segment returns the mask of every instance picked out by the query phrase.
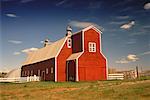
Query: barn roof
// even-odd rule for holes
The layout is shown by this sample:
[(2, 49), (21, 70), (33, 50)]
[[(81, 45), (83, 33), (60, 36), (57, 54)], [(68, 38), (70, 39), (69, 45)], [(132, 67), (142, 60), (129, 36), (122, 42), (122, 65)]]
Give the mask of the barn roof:
[(82, 53), (83, 52), (78, 52), (80, 53), (74, 53), (69, 56), (67, 60), (74, 60), (78, 58)]
[(28, 53), (28, 56), (26, 60), (23, 64), (24, 65), (32, 64), (38, 62), (52, 58), (56, 57), (56, 56), (59, 52), (61, 48), (66, 40), (66, 37), (63, 38), (51, 44), (46, 46), (46, 47), (41, 48), (35, 51), (31, 52)]

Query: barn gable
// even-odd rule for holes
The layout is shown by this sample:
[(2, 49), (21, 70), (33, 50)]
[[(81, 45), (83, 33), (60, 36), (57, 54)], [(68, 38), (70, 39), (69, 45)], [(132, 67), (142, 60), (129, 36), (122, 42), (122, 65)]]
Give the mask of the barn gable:
[(46, 47), (41, 48), (35, 51), (31, 52), (28, 53), (28, 56), (26, 60), (23, 64), (24, 65), (32, 64), (35, 63), (46, 60), (52, 58), (56, 57), (59, 53), (61, 48), (62, 48), (62, 46), (66, 40), (68, 38), (66, 37), (63, 38), (51, 44), (46, 46)]

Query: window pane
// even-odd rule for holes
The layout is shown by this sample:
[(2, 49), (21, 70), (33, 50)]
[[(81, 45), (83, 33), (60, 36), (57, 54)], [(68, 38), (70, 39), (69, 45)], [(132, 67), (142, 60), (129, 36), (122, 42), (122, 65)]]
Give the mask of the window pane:
[(89, 52), (96, 52), (96, 43), (92, 42), (89, 42), (89, 46), (88, 44), (89, 48)]
[(46, 68), (46, 74), (48, 74), (48, 68)]
[(51, 74), (53, 74), (53, 67), (51, 67)]

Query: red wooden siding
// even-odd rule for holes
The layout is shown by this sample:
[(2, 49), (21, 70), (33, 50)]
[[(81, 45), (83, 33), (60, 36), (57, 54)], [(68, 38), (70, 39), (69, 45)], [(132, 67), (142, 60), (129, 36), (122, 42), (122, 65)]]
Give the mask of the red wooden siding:
[[(88, 81), (92, 80), (90, 81), (99, 80), (105, 80), (106, 78), (106, 60), (102, 55), (100, 52), (100, 34), (95, 31), (96, 30), (90, 29), (86, 31), (85, 30), (84, 37), (84, 51), (85, 51), (81, 57), (80, 56), (78, 60), (79, 64), (79, 81), (84, 81), (88, 80)], [(89, 52), (88, 43), (90, 42), (95, 42), (96, 44), (96, 52)]]
[(67, 59), (72, 53), (72, 49), (67, 47), (67, 40), (66, 42), (62, 49), (57, 58), (57, 81), (62, 82), (62, 81), (66, 81), (66, 63)]
[(73, 45), (72, 52), (75, 53), (83, 51), (82, 50), (82, 32), (80, 32), (78, 33), (73, 35), (72, 38), (72, 47)]
[[(55, 68), (54, 70), (55, 66), (54, 68), (55, 64), (55, 59), (54, 58), (50, 59), (40, 62), (28, 65), (22, 66), (21, 72), (21, 76), (24, 77), (29, 76), (27, 75), (28, 74), (24, 75), (25, 74), (25, 70), (27, 74), (29, 70), (30, 73), (29, 74), (30, 77), (31, 75), (31, 71), (33, 71), (33, 75), (31, 76), (35, 75), (39, 76), (38, 75), (38, 70), (40, 70), (40, 76), (42, 76), (42, 72), (45, 72), (45, 80), (48, 81), (49, 80), (50, 81), (54, 81), (55, 70), (54, 72)], [(51, 73), (51, 67), (53, 67), (53, 73)], [(46, 68), (48, 68), (48, 74), (46, 74)]]

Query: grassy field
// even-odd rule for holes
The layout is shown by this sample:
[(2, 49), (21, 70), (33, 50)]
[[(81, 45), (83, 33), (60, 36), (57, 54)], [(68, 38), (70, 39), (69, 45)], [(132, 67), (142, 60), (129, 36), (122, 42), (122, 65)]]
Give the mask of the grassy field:
[(104, 81), (86, 82), (65, 82), (61, 83), (47, 82), (40, 82), (20, 83), (0, 83), (0, 100), (136, 100), (150, 100), (150, 79), (144, 78), (139, 80), (135, 80), (129, 81), (130, 80), (120, 81), (115, 81), (117, 80), (111, 81)]

